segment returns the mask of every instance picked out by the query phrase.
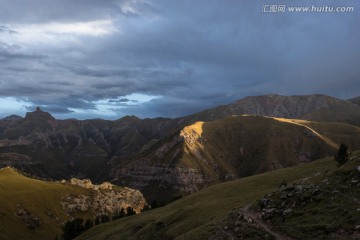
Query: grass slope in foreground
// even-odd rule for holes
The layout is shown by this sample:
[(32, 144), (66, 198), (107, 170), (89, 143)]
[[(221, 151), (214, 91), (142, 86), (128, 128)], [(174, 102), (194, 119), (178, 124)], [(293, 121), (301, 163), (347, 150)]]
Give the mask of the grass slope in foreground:
[(359, 206), (360, 202), (360, 155), (355, 155), (346, 163), (333, 172), (324, 174), (297, 182), (282, 188), (265, 196), (257, 206), (257, 215), (261, 214), (266, 221), (265, 223), (271, 226), (273, 230), (294, 238), (295, 239), (309, 240), (314, 239), (334, 239), (338, 240), (347, 239), (360, 239), (360, 210)]
[(164, 207), (109, 223), (98, 226), (84, 233), (77, 239), (97, 239), (164, 239), (207, 239), (215, 230), (220, 222), (224, 220), (233, 210), (257, 201), (266, 194), (277, 189), (280, 183), (284, 180), (289, 183), (317, 175), (320, 173), (332, 172), (337, 168), (335, 161), (330, 157), (309, 163), (290, 168), (273, 171), (221, 184), (207, 188), (172, 203)]
[(62, 232), (61, 227), (62, 222), (67, 221), (67, 216), (60, 203), (61, 197), (70, 194), (78, 195), (81, 194), (86, 194), (86, 190), (79, 187), (52, 182), (46, 182), (28, 178), (18, 173), (10, 167), (0, 169), (0, 240), (4, 239), (54, 239), (56, 235), (60, 238)]

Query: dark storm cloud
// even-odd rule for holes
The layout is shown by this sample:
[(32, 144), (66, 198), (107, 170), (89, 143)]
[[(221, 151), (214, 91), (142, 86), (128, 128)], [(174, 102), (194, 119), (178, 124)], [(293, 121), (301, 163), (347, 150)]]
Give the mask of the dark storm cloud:
[[(355, 13), (261, 13), (263, 1), (217, 0), (176, 1), (172, 0), (133, 0), (113, 1), (85, 0), (73, 1), (69, 0), (59, 1), (38, 0), (29, 2), (0, 0), (1, 5), (0, 14), (0, 60), (3, 64), (0, 68), (0, 96), (24, 97), (35, 106), (44, 106), (58, 113), (70, 113), (71, 109), (96, 110), (100, 108), (96, 102), (105, 100), (118, 116), (132, 114), (142, 116), (179, 116), (192, 113), (215, 105), (228, 103), (245, 96), (273, 93), (284, 94), (299, 94), (322, 93), (344, 98), (360, 95), (358, 84), (360, 73), (358, 66), (360, 59), (360, 33), (358, 29), (360, 5), (358, 1), (298, 0), (286, 1), (287, 6), (354, 6)], [(35, 25), (40, 29), (47, 23), (98, 22), (107, 34), (93, 35), (91, 31), (80, 34), (51, 32), (47, 27), (38, 34), (46, 34), (42, 38), (29, 34), (23, 26), (29, 23)], [(158, 97), (146, 103), (130, 100), (127, 96), (136, 93)], [(75, 31), (87, 31), (79, 27)]]
[(37, 108), (35, 107), (39, 107), (44, 111), (49, 112), (56, 115), (57, 116), (60, 114), (69, 114), (74, 113), (74, 108), (79, 109), (95, 110), (97, 108), (94, 104), (87, 102), (83, 100), (79, 100), (78, 97), (73, 96), (67, 99), (59, 99), (56, 101), (44, 101), (43, 99), (39, 101), (31, 101), (34, 103), (30, 105), (25, 106), (28, 111), (33, 111)]
[(109, 103), (126, 103), (132, 101), (126, 98), (121, 98), (119, 99), (113, 99), (109, 100)]
[(17, 32), (5, 26), (0, 26), (0, 32), (12, 34), (16, 34)]
[[(88, 66), (78, 64), (74, 65), (67, 65), (62, 63), (60, 64), (61, 63), (57, 64), (57, 67), (71, 72), (78, 75), (93, 77), (101, 78), (110, 77), (115, 77), (113, 76), (128, 78), (131, 73), (132, 72), (128, 70), (110, 69), (97, 69), (86, 67)], [(101, 89), (101, 83), (97, 84)]]
[(16, 59), (35, 60), (43, 58), (47, 57), (39, 54), (28, 54), (24, 53), (16, 52), (9, 51), (3, 48), (0, 42), (0, 62), (12, 61), (12, 60)]

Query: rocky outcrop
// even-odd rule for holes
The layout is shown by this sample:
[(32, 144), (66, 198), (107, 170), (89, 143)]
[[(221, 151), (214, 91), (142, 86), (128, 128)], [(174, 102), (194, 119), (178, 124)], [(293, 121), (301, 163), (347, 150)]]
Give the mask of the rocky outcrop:
[(21, 205), (22, 204), (17, 204), (17, 208), (15, 212), (14, 213), (15, 216), (23, 221), (26, 225), (28, 229), (33, 230), (40, 227), (41, 225), (41, 220), (36, 216), (28, 210)]
[(92, 184), (91, 180), (89, 179), (83, 179), (71, 178), (69, 182), (72, 185), (76, 185), (81, 187), (84, 188), (96, 190), (113, 190), (114, 185), (108, 182), (100, 183), (102, 184), (96, 185)]
[[(86, 195), (82, 194), (78, 195), (67, 195), (61, 198), (61, 203), (62, 207), (67, 213), (70, 219), (77, 214), (82, 212), (91, 213), (94, 217), (105, 215), (111, 216), (121, 211), (121, 209), (126, 209), (130, 207), (138, 214), (147, 204), (145, 199), (140, 191), (125, 187), (126, 188), (121, 188), (109, 183), (104, 183), (97, 185), (92, 184), (89, 179), (81, 180), (72, 178), (69, 183), (83, 188), (92, 190), (90, 195)], [(64, 184), (68, 183), (62, 182)]]

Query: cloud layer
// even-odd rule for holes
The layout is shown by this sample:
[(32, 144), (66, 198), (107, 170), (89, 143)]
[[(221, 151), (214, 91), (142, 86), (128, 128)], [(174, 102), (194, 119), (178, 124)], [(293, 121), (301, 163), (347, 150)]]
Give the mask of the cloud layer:
[(264, 2), (232, 0), (227, 1), (213, 0), (180, 1), (172, 0), (120, 0), (116, 1), (84, 0), (35, 0), (28, 2), (17, 0), (10, 1), (0, 0), (0, 106), (0, 117), (13, 109), (12, 113), (19, 113), (40, 106), (61, 118), (73, 117), (84, 118), (100, 117), (113, 119), (129, 114), (145, 117), (165, 116), (170, 117), (186, 115), (214, 105), (229, 103), (244, 96), (274, 93), (285, 94), (302, 94), (323, 93), (342, 98), (348, 98), (360, 95), (359, 83), (360, 69), (358, 65), (360, 58), (360, 31), (358, 27), (360, 4), (357, 0), (339, 1), (322, 1), (294, 0), (286, 2), (287, 6), (354, 6), (354, 13), (261, 13)]

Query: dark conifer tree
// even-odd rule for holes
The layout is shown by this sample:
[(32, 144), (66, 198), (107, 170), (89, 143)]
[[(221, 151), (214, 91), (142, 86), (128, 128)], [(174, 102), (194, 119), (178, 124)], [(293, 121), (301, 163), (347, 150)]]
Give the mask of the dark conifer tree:
[(343, 143), (341, 143), (337, 154), (334, 157), (335, 161), (339, 164), (337, 165), (340, 166), (347, 162), (349, 159), (349, 154), (347, 145), (346, 145)]

